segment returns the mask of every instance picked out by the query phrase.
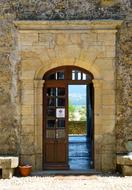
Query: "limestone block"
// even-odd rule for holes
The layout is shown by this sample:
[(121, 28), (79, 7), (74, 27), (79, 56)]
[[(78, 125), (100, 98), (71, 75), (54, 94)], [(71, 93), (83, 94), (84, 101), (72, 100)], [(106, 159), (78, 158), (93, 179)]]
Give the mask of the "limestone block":
[(80, 46), (81, 42), (80, 34), (75, 33), (71, 33), (73, 34), (70, 34), (70, 38), (69, 41), (73, 44), (79, 44)]
[(21, 101), (23, 105), (33, 105), (34, 103), (34, 95), (30, 94), (22, 94), (22, 98)]
[(98, 66), (98, 68), (100, 68), (102, 70), (113, 70), (114, 68), (114, 59), (110, 58), (97, 58), (94, 63), (94, 64)]
[(36, 167), (35, 165), (36, 170), (42, 170), (42, 161), (43, 155), (41, 154), (36, 154)]
[(12, 178), (13, 174), (13, 169), (12, 168), (8, 169), (9, 168), (5, 168), (3, 169), (2, 170), (2, 178), (4, 179), (8, 179)]
[(71, 43), (70, 39), (69, 41), (70, 37), (68, 33), (67, 34), (65, 33), (60, 33), (56, 35), (56, 41), (57, 45), (62, 45), (60, 46), (64, 45), (68, 44), (66, 45), (71, 44)]
[(34, 126), (35, 125), (30, 125), (32, 124), (28, 125), (22, 125), (21, 130), (21, 135), (27, 135), (35, 133)]
[(20, 78), (22, 79), (20, 80), (27, 79), (34, 79), (35, 71), (36, 70), (24, 71), (22, 69), (22, 73)]
[(106, 171), (111, 171), (115, 170), (116, 160), (116, 155), (113, 153), (114, 154), (110, 153), (111, 154), (108, 153), (106, 154), (102, 154), (102, 171), (108, 172)]
[(111, 114), (109, 111), (109, 113), (105, 113), (104, 111), (103, 117), (103, 121), (106, 120), (115, 120), (115, 114)]
[[(115, 89), (115, 81), (113, 80), (107, 81), (109, 80), (103, 80), (103, 90), (111, 90)], [(108, 73), (107, 72), (107, 74), (108, 74)]]
[(57, 47), (55, 48), (56, 56), (62, 59), (65, 58), (63, 59), (77, 58), (75, 59), (79, 58), (81, 48), (80, 50), (80, 47), (77, 45), (67, 45), (69, 46), (65, 46)]
[(27, 32), (25, 33), (19, 33), (19, 38), (21, 45), (22, 46), (27, 45), (30, 46), (28, 45), (32, 46), (34, 44), (32, 43), (37, 43), (38, 41), (38, 33), (36, 32), (31, 32), (31, 30), (28, 34)]
[(88, 50), (88, 54), (91, 56), (94, 56), (96, 58), (102, 58), (107, 56), (105, 56), (106, 54), (106, 48), (103, 46), (97, 46), (89, 45), (87, 49)]
[(45, 48), (54, 48), (55, 46), (55, 34), (51, 33), (41, 33), (41, 31), (38, 35), (38, 39), (39, 43), (37, 43)]
[(115, 75), (113, 74), (115, 74), (113, 69), (111, 70), (102, 70), (103, 78), (105, 81), (110, 81), (108, 82), (113, 81), (115, 80)]
[(27, 154), (25, 155), (33, 154), (35, 149), (34, 144), (34, 135), (32, 134), (28, 134), (30, 135), (23, 135), (19, 138), (21, 138), (21, 142), (20, 146), (21, 150), (21, 154)]
[(34, 94), (34, 90), (33, 89), (29, 90), (31, 89), (24, 89), (26, 90), (21, 90), (22, 95), (33, 95)]
[(115, 105), (115, 96), (111, 95), (103, 95), (103, 105)]
[(124, 156), (117, 156), (117, 164), (122, 165), (127, 165), (132, 166), (132, 156), (126, 155), (122, 155)]
[(35, 149), (36, 151), (35, 152), (39, 154), (43, 152), (43, 150), (42, 143), (43, 145), (42, 132), (41, 135), (39, 133), (38, 136), (36, 136), (35, 140), (36, 138), (36, 144)]
[(32, 79), (22, 79), (21, 82), (21, 89), (24, 90), (33, 90), (34, 88), (34, 83)]
[(97, 40), (97, 33), (92, 31), (88, 32), (90, 33), (86, 32), (88, 33), (82, 33), (81, 35), (81, 39), (83, 43), (96, 42)]
[(96, 113), (94, 117), (95, 121), (94, 120), (95, 125), (101, 125), (102, 123), (102, 116), (99, 112), (98, 114)]
[(4, 156), (0, 157), (0, 168), (14, 168), (18, 166), (18, 157), (11, 157), (7, 156)]
[[(95, 128), (94, 131), (96, 135), (101, 135), (102, 133), (102, 125), (100, 125), (97, 123)], [(102, 123), (101, 122), (101, 124), (102, 124)]]
[(29, 58), (27, 54), (27, 58), (26, 55), (24, 55), (25, 57), (24, 58), (26, 59), (22, 60), (21, 64), (21, 68), (22, 72), (27, 71), (32, 71), (37, 69), (41, 66), (41, 62), (39, 57), (36, 57), (39, 55), (34, 54), (33, 56), (31, 53), (31, 56), (29, 52)]
[(105, 119), (102, 120), (103, 126), (103, 131), (104, 135), (106, 133), (113, 133), (115, 129), (115, 120), (110, 119), (112, 120), (103, 120)]
[(132, 166), (128, 166), (124, 165), (126, 166), (122, 166), (122, 170), (123, 176), (132, 176)]
[(13, 175), (13, 169), (17, 167), (18, 165), (18, 161), (19, 163), (18, 157), (11, 157), (7, 156), (3, 156), (1, 157), (0, 158), (0, 168), (2, 168), (2, 178), (4, 179), (8, 179), (12, 177)]
[(22, 126), (33, 126), (34, 124), (34, 118), (33, 117), (25, 116), (24, 118), (24, 115), (21, 122)]
[[(37, 102), (39, 104), (34, 105), (36, 106), (36, 112), (35, 114), (38, 118), (38, 116), (41, 117), (42, 117), (43, 110), (43, 106), (41, 101), (40, 104)], [(40, 117), (39, 119), (41, 119)]]
[(94, 158), (95, 162), (94, 160), (94, 166), (97, 171), (101, 171), (102, 170), (101, 167), (102, 169), (102, 164), (101, 159), (102, 161), (102, 155), (101, 154), (97, 154), (95, 151), (95, 160)]
[(104, 89), (103, 91), (103, 95), (108, 95), (115, 96), (115, 91), (113, 90), (108, 89)]
[[(94, 150), (95, 154), (101, 154), (102, 153), (102, 149), (101, 151), (102, 147), (101, 149), (102, 145), (102, 133), (101, 135), (97, 134), (95, 134), (94, 143), (95, 145)], [(96, 158), (97, 160), (97, 157)]]
[(116, 51), (115, 50), (115, 46), (105, 46), (106, 52), (106, 57), (109, 57), (114, 58), (115, 56)]
[(97, 40), (103, 42), (103, 45), (115, 45), (115, 33), (111, 33), (113, 32), (109, 33), (105, 32), (106, 33), (98, 33), (98, 37)]

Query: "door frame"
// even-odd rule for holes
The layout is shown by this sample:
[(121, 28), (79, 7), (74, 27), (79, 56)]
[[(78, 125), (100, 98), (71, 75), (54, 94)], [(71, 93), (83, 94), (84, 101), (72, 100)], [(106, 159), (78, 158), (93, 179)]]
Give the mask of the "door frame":
[[(66, 109), (67, 107), (66, 114), (66, 126), (68, 123), (68, 86), (71, 85), (87, 85), (92, 84), (93, 87), (93, 82), (92, 82), (93, 76), (90, 72), (80, 67), (74, 66), (62, 66), (53, 69), (46, 72), (43, 78), (45, 81), (44, 85), (43, 86), (43, 115), (42, 119), (43, 127), (43, 136), (42, 143), (43, 149), (42, 147), (43, 153), (43, 157), (42, 162), (43, 168), (44, 170), (44, 160), (46, 151), (45, 146), (45, 130), (46, 122), (45, 124), (46, 118), (46, 100), (46, 85), (49, 84), (53, 85), (54, 86), (60, 84), (65, 83), (66, 89)], [(90, 80), (71, 80), (68, 75), (71, 69), (78, 69), (80, 71), (84, 72), (89, 75), (92, 76), (92, 79)], [(61, 80), (45, 80), (46, 76), (56, 71), (63, 70), (63, 69), (65, 70), (67, 79)], [(93, 130), (92, 137), (92, 151), (91, 156), (93, 161), (92, 168), (94, 167), (94, 89), (92, 86), (92, 92), (93, 96), (92, 101), (93, 99), (92, 104), (93, 109), (92, 118), (92, 132)], [(67, 156), (66, 161), (67, 159), (67, 165), (66, 169), (69, 169), (68, 162), (68, 155), (69, 149), (68, 151), (69, 146), (68, 141), (68, 126), (66, 127), (67, 137)], [(61, 167), (56, 168), (55, 166), (55, 169), (63, 169), (65, 168)], [(50, 169), (54, 169), (52, 168), (47, 168)]]
[[(76, 82), (78, 81), (74, 82), (76, 81), (69, 81), (71, 82), (67, 83), (67, 88), (68, 90), (68, 86), (71, 85), (90, 85), (91, 83), (90, 91), (92, 94), (91, 103), (93, 111), (92, 112), (92, 127), (91, 125), (92, 129), (91, 142), (91, 158), (92, 160), (91, 169), (95, 168), (94, 167), (95, 160), (94, 159), (94, 88), (93, 83), (91, 80), (90, 82), (86, 81), (87, 82), (80, 81)], [(68, 98), (68, 102), (69, 104), (69, 100)], [(69, 95), (69, 92), (68, 93)], [(69, 144), (68, 145), (69, 147)]]

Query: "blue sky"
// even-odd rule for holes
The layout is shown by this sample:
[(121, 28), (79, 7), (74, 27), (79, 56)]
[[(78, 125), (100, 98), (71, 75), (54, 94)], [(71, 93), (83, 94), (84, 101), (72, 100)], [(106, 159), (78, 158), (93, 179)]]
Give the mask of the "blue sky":
[(73, 105), (86, 105), (86, 85), (69, 85), (69, 98)]

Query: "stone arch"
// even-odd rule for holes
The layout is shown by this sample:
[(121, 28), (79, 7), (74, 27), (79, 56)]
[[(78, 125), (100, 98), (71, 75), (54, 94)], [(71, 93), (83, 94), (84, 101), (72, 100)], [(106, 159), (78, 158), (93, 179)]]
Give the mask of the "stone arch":
[[(103, 130), (102, 127), (102, 125), (98, 124), (100, 120), (101, 122), (102, 120), (102, 83), (103, 85), (102, 80), (103, 76), (98, 67), (94, 64), (88, 63), (87, 60), (77, 60), (73, 62), (73, 60), (67, 59), (68, 65), (75, 66), (82, 68), (88, 71), (93, 74), (94, 80), (93, 78), (94, 94), (95, 103), (94, 108), (94, 121), (95, 125), (94, 130), (94, 142), (97, 142), (98, 135), (99, 135), (97, 131), (98, 131), (98, 127), (100, 127), (100, 131)], [(52, 62), (48, 62), (47, 64), (43, 64), (36, 72), (34, 78), (35, 86), (34, 84), (35, 96), (35, 128), (36, 133), (35, 138), (36, 144), (39, 142), (41, 142), (41, 144), (38, 144), (37, 147), (41, 148), (42, 151), (42, 135), (41, 134), (41, 138), (38, 134), (37, 136), (38, 130), (42, 132), (42, 119), (38, 113), (42, 115), (43, 110), (42, 105), (42, 94), (44, 82), (43, 79), (44, 74), (52, 69), (56, 68), (60, 66), (66, 66), (66, 64), (61, 62), (57, 62), (57, 59), (55, 63), (55, 64)], [(97, 170), (101, 170), (101, 164), (95, 161), (98, 159), (96, 158), (101, 159), (101, 154), (99, 154), (96, 152), (97, 148), (97, 144), (95, 144), (94, 147), (95, 152), (94, 153), (95, 167)], [(41, 156), (42, 154), (42, 152), (41, 151)]]
[[(102, 79), (103, 77), (101, 72), (99, 68), (94, 64), (88, 63), (86, 59), (85, 61), (83, 60), (79, 60), (79, 59), (74, 61), (70, 59), (66, 59), (68, 60), (63, 63), (63, 59), (62, 61), (58, 61), (58, 63), (56, 59), (55, 62), (51, 61), (53, 62), (49, 61), (51, 62), (47, 62), (47, 64), (43, 64), (43, 66), (39, 67), (39, 68), (36, 72), (34, 78), (36, 80), (42, 80), (44, 74), (48, 71), (55, 68), (62, 66), (70, 65), (73, 66), (77, 66), (82, 68), (92, 73), (94, 77), (94, 79)], [(66, 64), (67, 63), (69, 64)]]

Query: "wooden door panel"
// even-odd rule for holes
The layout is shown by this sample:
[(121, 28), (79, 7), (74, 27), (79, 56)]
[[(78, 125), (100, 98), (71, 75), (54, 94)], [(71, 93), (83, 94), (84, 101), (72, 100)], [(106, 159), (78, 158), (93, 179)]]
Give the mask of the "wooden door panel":
[(46, 154), (45, 159), (45, 160), (48, 164), (49, 163), (55, 162), (55, 143), (46, 143), (46, 151), (45, 149), (46, 153), (45, 156)]
[(56, 157), (55, 160), (56, 158), (56, 162), (60, 162), (65, 163), (66, 161), (66, 144), (63, 142), (57, 142), (56, 145), (56, 155), (55, 153)]
[(53, 82), (49, 81), (45, 83), (44, 98), (45, 103), (44, 106), (45, 113), (44, 111), (45, 116), (44, 125), (44, 139), (45, 137), (44, 146), (44, 156), (45, 154), (44, 163), (44, 168), (47, 169), (67, 169), (68, 167), (68, 152), (67, 147), (68, 149), (67, 138), (67, 109), (67, 87), (64, 82)]

